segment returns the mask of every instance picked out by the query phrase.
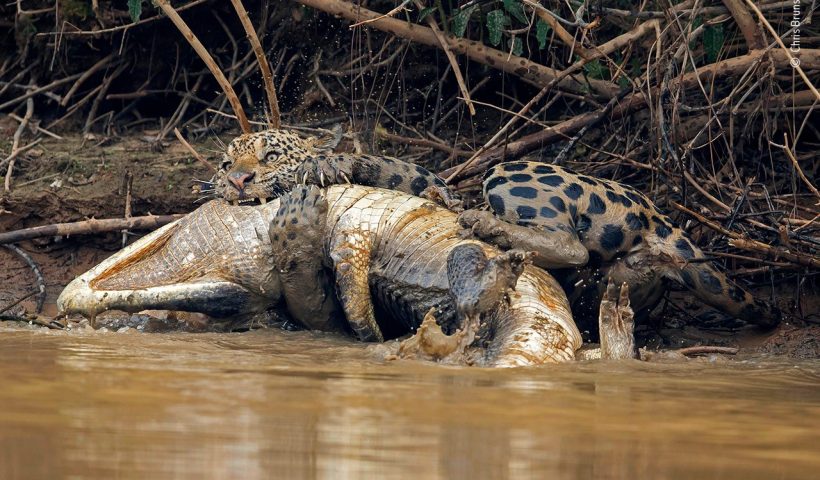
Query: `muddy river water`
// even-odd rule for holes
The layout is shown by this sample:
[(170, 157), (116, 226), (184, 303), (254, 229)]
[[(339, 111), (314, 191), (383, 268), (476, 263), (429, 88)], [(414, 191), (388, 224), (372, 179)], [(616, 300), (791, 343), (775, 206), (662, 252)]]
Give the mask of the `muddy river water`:
[(324, 334), (267, 330), (236, 334), (62, 332), (11, 328), (0, 331), (0, 478), (392, 478), (402, 476), (415, 478), (808, 479), (820, 476), (820, 361), (814, 360), (761, 359), (705, 360), (682, 363), (598, 362), (508, 370), (447, 367), (411, 361), (384, 362), (373, 348)]

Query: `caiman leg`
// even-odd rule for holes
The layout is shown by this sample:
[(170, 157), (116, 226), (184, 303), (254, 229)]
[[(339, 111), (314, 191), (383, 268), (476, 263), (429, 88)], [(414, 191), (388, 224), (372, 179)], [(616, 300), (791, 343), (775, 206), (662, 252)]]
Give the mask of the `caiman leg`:
[(634, 341), (634, 315), (630, 305), (628, 283), (623, 283), (619, 291), (615, 283), (610, 279), (600, 304), (599, 319), (599, 325), (601, 352), (601, 358), (616, 360), (638, 358), (637, 352)]
[(589, 257), (587, 249), (583, 246), (574, 232), (559, 230), (541, 232), (535, 227), (527, 227), (512, 224), (499, 219), (489, 211), (484, 211), (471, 209), (460, 214), (458, 220), (462, 226), (471, 230), (472, 235), (482, 240), (497, 246), (502, 249), (518, 249), (537, 253), (532, 263), (542, 268), (560, 268), (581, 266), (586, 264)]
[(344, 331), (344, 315), (336, 301), (332, 279), (326, 274), (323, 264), (323, 244), (328, 206), (326, 199), (319, 195), (308, 195), (308, 189), (301, 189), (281, 197), (279, 209), (271, 222), (269, 230), (274, 265), (282, 279), (282, 290), (289, 311), (294, 319), (310, 329), (329, 331)]

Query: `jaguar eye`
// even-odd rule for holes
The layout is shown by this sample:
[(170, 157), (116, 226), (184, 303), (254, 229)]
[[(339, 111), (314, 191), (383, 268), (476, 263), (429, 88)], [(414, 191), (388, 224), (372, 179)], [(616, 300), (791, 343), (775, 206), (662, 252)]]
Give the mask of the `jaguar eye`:
[(274, 152), (267, 152), (265, 156), (265, 161), (267, 162), (271, 162), (275, 161), (278, 157), (278, 154)]

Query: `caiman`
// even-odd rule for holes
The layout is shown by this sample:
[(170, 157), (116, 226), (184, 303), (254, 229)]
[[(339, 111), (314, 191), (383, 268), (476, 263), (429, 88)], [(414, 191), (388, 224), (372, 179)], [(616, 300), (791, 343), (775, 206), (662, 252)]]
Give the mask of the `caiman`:
[(89, 316), (111, 309), (133, 312), (148, 309), (195, 311), (218, 317), (260, 312), (278, 305), (309, 329), (334, 330), (352, 329), (361, 340), (382, 340), (387, 330), (413, 331), (432, 310), (442, 328), (451, 332), (480, 317), (476, 344), (482, 352), (477, 363), (489, 366), (519, 366), (572, 360), (582, 341), (564, 292), (550, 274), (529, 264), (521, 251), (503, 252), (478, 240), (462, 238), (456, 214), (427, 200), (394, 191), (351, 185), (338, 185), (325, 188), (299, 187), (280, 198), (255, 206), (233, 206), (221, 200), (211, 201), (180, 220), (146, 236), (71, 282), (57, 299), (61, 313), (79, 313)]

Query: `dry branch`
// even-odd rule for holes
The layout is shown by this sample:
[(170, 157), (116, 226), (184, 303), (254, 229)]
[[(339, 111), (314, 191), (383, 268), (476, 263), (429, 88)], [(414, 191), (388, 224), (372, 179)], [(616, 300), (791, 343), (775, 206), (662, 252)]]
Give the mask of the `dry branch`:
[(802, 53), (799, 60), (792, 56), (789, 49), (784, 44), (779, 35), (774, 29), (757, 6), (750, 0), (746, 0), (750, 7), (756, 14), (760, 20), (772, 35), (781, 49), (781, 52), (788, 58), (789, 62), (797, 71), (800, 76), (809, 88), (815, 95), (818, 100), (820, 100), (820, 94), (809, 79), (801, 66), (803, 59)]
[(549, 11), (538, 3), (528, 0), (522, 2), (534, 10), (537, 16), (555, 31), (556, 35), (562, 42), (568, 46), (581, 57), (588, 60), (592, 58), (592, 54), (587, 49), (580, 45), (576, 44), (574, 36), (567, 31)]
[(93, 219), (77, 222), (53, 224), (0, 233), (0, 245), (14, 243), (31, 239), (52, 236), (64, 236), (113, 232), (125, 229), (142, 230), (148, 230), (157, 228), (172, 222), (184, 216), (183, 214), (157, 216), (153, 215), (136, 217), (128, 219)]
[(674, 208), (691, 216), (706, 226), (730, 238), (729, 245), (744, 250), (767, 254), (776, 259), (780, 259), (801, 265), (814, 268), (820, 268), (820, 258), (812, 255), (789, 251), (785, 249), (773, 246), (751, 239), (745, 238), (739, 233), (732, 231), (694, 211), (675, 202), (669, 204)]
[(470, 177), (479, 174), (500, 161), (515, 159), (560, 139), (570, 139), (573, 134), (583, 128), (591, 126), (603, 120), (615, 106), (617, 98), (616, 96), (603, 108), (596, 111), (585, 113), (571, 118), (553, 127), (549, 127), (506, 144), (489, 150), (459, 165), (438, 173), (450, 183), (456, 180)]
[(212, 173), (216, 174), (218, 171), (216, 167), (212, 165), (203, 158), (193, 147), (190, 143), (185, 140), (180, 131), (176, 127), (172, 130), (174, 134), (178, 140), (191, 154), (194, 158), (209, 169)]
[[(429, 14), (425, 19), (438, 40), (440, 47), (445, 53), (451, 66), (458, 85), (471, 116), (475, 115), (476, 111), (471, 99), (470, 95), (456, 58), (450, 49), (444, 36), (438, 27), (434, 19)], [(420, 0), (416, 0), (415, 4), (421, 11), (424, 7), (424, 3)]]
[(760, 30), (749, 12), (744, 5), (744, 0), (723, 0), (724, 4), (734, 19), (742, 33), (749, 49), (752, 50), (765, 48), (765, 44)]
[[(451, 35), (443, 35), (453, 53), (466, 55), (472, 60), (520, 77), (524, 80), (537, 86), (544, 87), (560, 74), (557, 70), (539, 64), (522, 57), (515, 56), (505, 52), (487, 47), (479, 42), (455, 37)], [(391, 18), (377, 18), (381, 15), (344, 0), (296, 0), (300, 3), (334, 15), (338, 15), (355, 22), (372, 19), (367, 25), (415, 42), (434, 47), (440, 47), (437, 37), (430, 28)], [(610, 98), (617, 94), (619, 89), (617, 85), (602, 80), (586, 79), (590, 87), (601, 96)], [(586, 84), (573, 78), (564, 78), (558, 83), (558, 87), (578, 93), (585, 93)]]
[(155, 2), (172, 21), (203, 61), (214, 76), (217, 81), (224, 92), (236, 115), (241, 128), (244, 133), (249, 133), (252, 131), (251, 126), (238, 98), (232, 86), (207, 50), (193, 33), (185, 22), (168, 2), (168, 0), (155, 0)]
[[(7, 244), (2, 246), (4, 247), (22, 259), (31, 269), (35, 279), (36, 289), (31, 293), (37, 295), (36, 308), (37, 313), (41, 313), (46, 297), (46, 289), (45, 280), (42, 271), (29, 254), (20, 248), (14, 245)], [(30, 296), (29, 294), (13, 304), (6, 307), (0, 313), (3, 313), (21, 301)]]
[[(742, 74), (749, 68), (762, 63), (768, 59), (778, 68), (791, 68), (789, 56), (781, 50), (756, 50), (744, 55), (731, 58), (702, 67), (695, 72), (691, 72), (671, 80), (669, 84), (669, 89), (686, 89), (696, 87), (701, 83), (708, 84), (720, 78), (735, 76)], [(629, 96), (618, 106), (613, 110), (612, 118), (620, 118), (646, 106), (648, 99), (644, 93), (640, 92)], [(801, 49), (801, 65), (805, 66), (810, 69), (820, 69), (820, 49)], [(659, 88), (655, 87), (652, 97), (658, 96)]]
[(244, 7), (243, 6), (241, 0), (230, 0), (234, 7), (246, 33), (246, 35), (251, 44), (262, 74), (265, 89), (271, 112), (270, 124), (272, 128), (279, 129), (281, 125), (281, 118), (276, 91), (273, 81), (273, 74), (260, 41)]
[(34, 111), (34, 103), (32, 98), (28, 98), (26, 101), (26, 112), (13, 136), (12, 150), (10, 154), (0, 165), (8, 163), (7, 171), (5, 176), (4, 187), (5, 192), (9, 192), (11, 188), (11, 180), (16, 158), (24, 149), (19, 146), (20, 141), (22, 134), (28, 126)]

